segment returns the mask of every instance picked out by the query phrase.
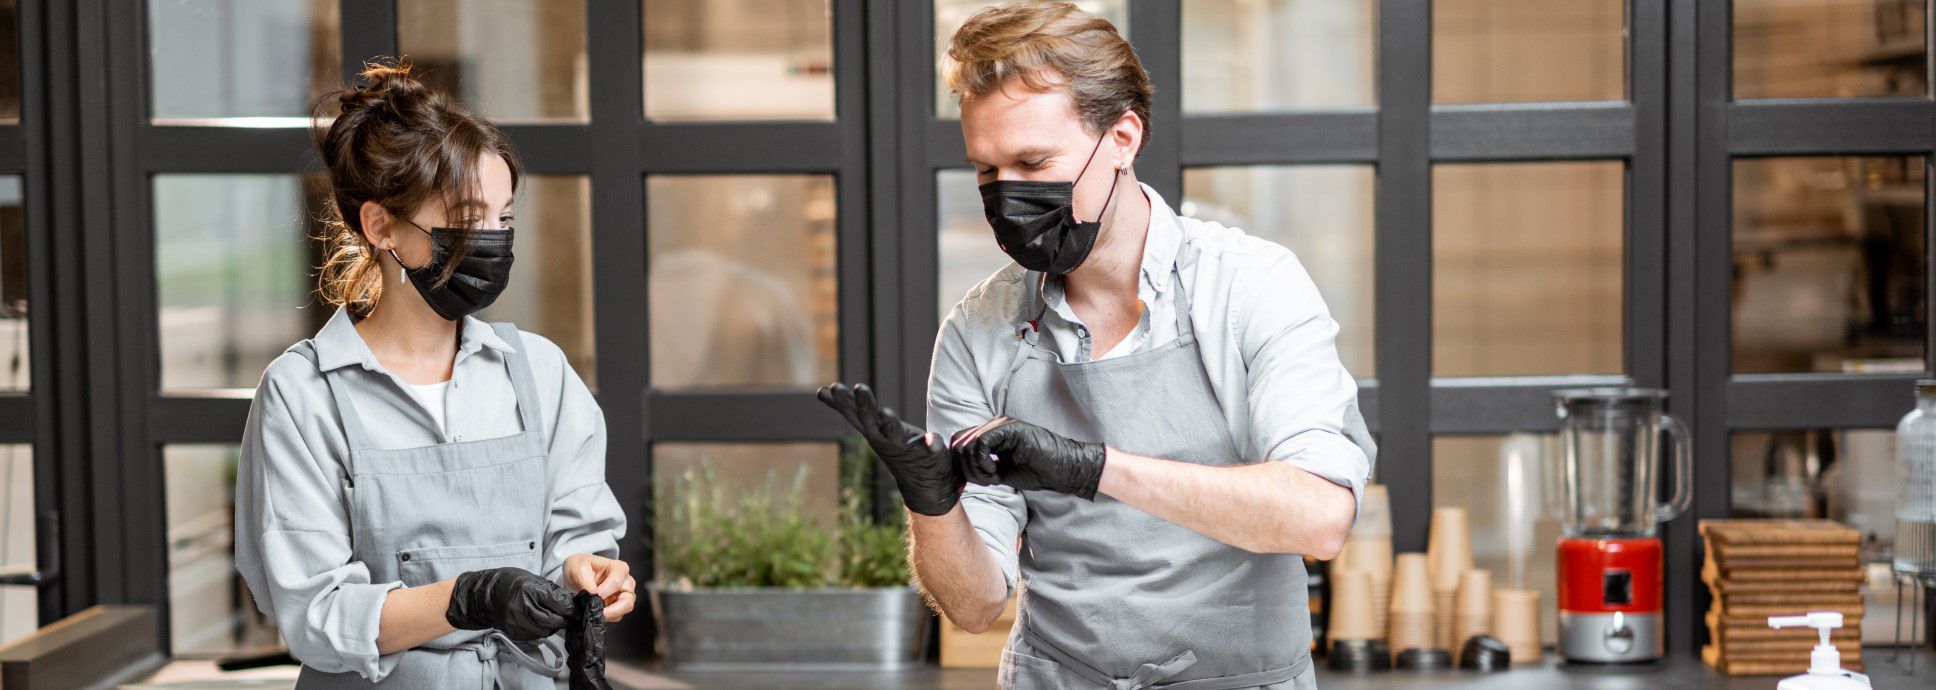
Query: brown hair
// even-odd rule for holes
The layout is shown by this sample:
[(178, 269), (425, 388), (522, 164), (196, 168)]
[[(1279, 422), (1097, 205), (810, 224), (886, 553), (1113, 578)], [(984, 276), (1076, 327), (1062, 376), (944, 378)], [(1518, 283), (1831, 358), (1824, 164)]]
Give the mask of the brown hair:
[(990, 6), (971, 16), (952, 37), (947, 54), (951, 62), (946, 76), (950, 90), (962, 98), (982, 96), (1000, 90), (1009, 78), (1019, 77), (1027, 87), (1039, 91), (1066, 84), (1078, 115), (1092, 135), (1104, 132), (1126, 111), (1133, 112), (1144, 122), (1143, 147), (1148, 143), (1153, 85), (1133, 49), (1110, 22), (1066, 2), (1014, 2)]
[[(377, 251), (364, 234), (359, 211), (365, 202), (376, 202), (398, 218), (406, 218), (434, 196), (452, 206), (477, 192), (479, 159), (488, 152), (501, 156), (510, 168), (513, 190), (521, 177), (521, 167), (507, 137), (489, 121), (469, 112), (447, 95), (424, 86), (407, 63), (391, 60), (366, 63), (360, 83), (329, 93), (319, 99), (312, 114), (314, 144), (328, 170), (331, 197), (325, 204), (323, 238), (330, 246), (318, 275), (318, 292), (324, 303), (348, 309), (359, 318), (367, 315), (381, 297), (382, 279)], [(465, 238), (444, 265), (439, 281), (447, 280), (469, 244)], [(333, 104), (337, 115), (325, 127), (323, 113)]]

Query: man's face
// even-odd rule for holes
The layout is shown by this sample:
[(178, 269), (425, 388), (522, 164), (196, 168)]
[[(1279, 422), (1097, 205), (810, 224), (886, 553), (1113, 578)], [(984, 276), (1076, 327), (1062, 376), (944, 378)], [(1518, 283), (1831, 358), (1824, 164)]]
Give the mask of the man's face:
[(1095, 220), (1100, 213), (1117, 170), (1127, 162), (1131, 144), (1122, 120), (1105, 133), (1099, 149), (1098, 138), (1085, 130), (1066, 87), (1033, 90), (1016, 77), (999, 90), (979, 97), (964, 98), (961, 107), (961, 123), (968, 161), (976, 171), (978, 185), (998, 180), (1048, 181), (1075, 181), (1074, 210), (1078, 220)]

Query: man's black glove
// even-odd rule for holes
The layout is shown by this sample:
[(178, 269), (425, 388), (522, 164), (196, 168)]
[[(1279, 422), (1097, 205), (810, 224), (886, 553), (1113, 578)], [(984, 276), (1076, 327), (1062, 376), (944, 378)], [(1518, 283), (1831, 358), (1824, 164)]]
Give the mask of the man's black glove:
[(818, 390), (818, 399), (841, 414), (851, 426), (860, 432), (884, 463), (893, 477), (908, 509), (924, 515), (936, 516), (948, 513), (958, 502), (964, 480), (961, 471), (940, 439), (928, 435), (921, 428), (905, 423), (891, 410), (880, 406), (870, 388), (865, 383), (852, 386), (836, 383)]
[(564, 626), (574, 609), (571, 595), (552, 581), (519, 568), (505, 567), (461, 573), (457, 578), (445, 618), (456, 628), (466, 630), (497, 629), (514, 641), (537, 640), (554, 634)]
[(1075, 441), (1038, 426), (1006, 416), (999, 416), (977, 427), (968, 428), (956, 433), (950, 445), (968, 480), (980, 484), (1004, 484), (1019, 490), (1049, 490), (1093, 500), (1105, 466), (1106, 450), (1104, 444)]

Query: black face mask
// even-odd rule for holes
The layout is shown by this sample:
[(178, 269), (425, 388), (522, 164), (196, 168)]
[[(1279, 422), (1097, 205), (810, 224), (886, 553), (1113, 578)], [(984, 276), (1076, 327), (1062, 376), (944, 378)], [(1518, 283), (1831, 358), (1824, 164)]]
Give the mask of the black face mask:
[[(478, 229), (462, 230), (440, 227), (426, 230), (412, 222), (412, 226), (429, 235), (432, 241), (432, 257), (426, 265), (415, 268), (405, 267), (405, 275), (435, 312), (445, 319), (455, 321), (488, 307), (507, 287), (514, 258), (512, 229)], [(467, 243), (467, 248), (447, 280), (438, 280), (449, 258), (460, 243)], [(402, 265), (401, 259), (391, 249), (392, 256)]]
[(1100, 138), (1075, 180), (1067, 182), (997, 180), (979, 186), (986, 216), (1001, 249), (1025, 269), (1056, 275), (1067, 274), (1082, 264), (1094, 247), (1121, 174), (1113, 179), (1103, 211), (1095, 221), (1076, 221), (1073, 208), (1073, 189), (1091, 163), (1105, 136)]

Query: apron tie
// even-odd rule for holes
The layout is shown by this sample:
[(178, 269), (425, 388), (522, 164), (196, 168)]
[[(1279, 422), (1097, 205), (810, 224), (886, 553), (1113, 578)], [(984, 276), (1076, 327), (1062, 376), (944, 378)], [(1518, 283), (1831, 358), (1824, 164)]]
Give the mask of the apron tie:
[(1143, 663), (1137, 671), (1127, 678), (1111, 679), (1110, 683), (1114, 690), (1142, 690), (1176, 675), (1196, 663), (1197, 659), (1193, 651), (1187, 650), (1160, 664), (1154, 663)]
[(565, 671), (565, 660), (556, 637), (543, 638), (536, 645), (544, 661), (536, 660), (500, 631), (492, 630), (489, 634), (478, 639), (473, 649), (480, 661), (484, 662), (486, 669), (485, 678), (487, 690), (494, 687), (499, 676), (500, 656), (509, 658), (516, 664), (547, 678), (555, 678)]

